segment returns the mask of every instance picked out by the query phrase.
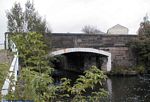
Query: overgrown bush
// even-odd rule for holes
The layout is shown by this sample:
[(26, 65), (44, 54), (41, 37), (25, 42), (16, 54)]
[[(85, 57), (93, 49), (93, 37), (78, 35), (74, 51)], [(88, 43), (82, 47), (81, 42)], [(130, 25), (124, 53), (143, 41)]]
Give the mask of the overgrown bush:
[[(47, 58), (47, 52), (46, 46), (42, 39), (43, 38), (42, 34), (41, 34), (33, 32), (25, 35), (21, 35), (21, 34), (13, 36), (12, 40), (16, 43), (19, 53), (19, 58), (21, 58), (22, 63), (22, 67), (19, 75), (19, 79), (16, 86), (16, 91), (14, 92), (10, 90), (9, 94), (6, 98), (10, 100), (11, 98), (12, 100), (21, 99), (33, 100), (36, 102), (48, 102), (65, 101), (69, 100), (73, 102), (79, 102), (77, 101), (83, 102), (87, 102), (85, 101), (90, 100), (92, 102), (98, 101), (101, 97), (106, 96), (107, 96), (107, 92), (104, 89), (100, 88), (99, 91), (94, 91), (95, 86), (98, 84), (102, 87), (102, 81), (106, 79), (106, 75), (104, 75), (103, 71), (100, 70), (94, 66), (93, 66), (84, 72), (84, 75), (79, 76), (79, 77), (73, 85), (71, 84), (71, 80), (66, 78), (61, 79), (61, 83), (59, 85), (55, 85), (54, 80), (52, 77), (52, 73), (54, 69), (49, 66)], [(86, 92), (89, 89), (93, 90), (88, 95), (87, 97)]]
[(138, 67), (137, 65), (134, 69), (137, 73), (141, 74), (145, 73), (145, 69), (144, 66), (140, 65)]
[[(10, 92), (10, 94), (6, 97), (10, 100), (22, 99), (29, 100), (33, 100), (36, 102), (47, 102), (64, 101), (62, 102), (70, 100), (72, 102), (86, 102), (90, 100), (90, 102), (97, 102), (103, 97), (105, 97), (109, 94), (105, 90), (99, 87), (98, 91), (93, 91), (95, 90), (95, 86), (98, 85), (102, 86), (102, 81), (106, 79), (106, 75), (102, 74), (104, 73), (94, 66), (92, 66), (92, 67), (85, 71), (84, 70), (84, 75), (79, 76), (73, 85), (71, 85), (71, 80), (66, 78), (63, 78), (61, 79), (61, 83), (59, 85), (55, 85), (54, 83), (54, 79), (51, 77), (50, 77), (48, 73), (39, 73), (32, 70), (29, 69), (31, 68), (24, 68), (21, 73), (20, 78), (16, 86), (16, 91), (14, 92)], [(91, 93), (90, 91), (87, 95), (86, 91), (88, 90), (91, 89)]]
[(124, 67), (116, 67), (111, 70), (110, 74), (119, 75), (131, 75), (129, 74), (133, 75), (130, 73), (141, 74), (145, 73), (145, 68), (141, 65), (142, 66), (137, 66), (128, 68)]

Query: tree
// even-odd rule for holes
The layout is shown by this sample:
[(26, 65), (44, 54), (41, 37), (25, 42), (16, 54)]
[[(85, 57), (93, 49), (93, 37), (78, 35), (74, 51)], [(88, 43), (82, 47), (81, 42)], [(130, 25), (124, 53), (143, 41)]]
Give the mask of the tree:
[(82, 32), (86, 33), (87, 34), (103, 34), (103, 32), (102, 32), (95, 27), (88, 25), (87, 25), (82, 28)]
[(135, 54), (137, 60), (137, 64), (139, 65), (143, 65), (146, 69), (146, 70), (150, 70), (150, 62), (149, 64), (150, 60), (150, 23), (147, 16), (143, 18), (145, 19), (143, 20), (145, 21), (141, 22), (140, 27), (138, 31), (138, 35), (136, 39), (133, 41), (132, 40), (131, 47), (132, 49)]
[(20, 3), (15, 3), (11, 10), (6, 13), (8, 21), (8, 31), (10, 32), (14, 32), (12, 33), (17, 32), (39, 32), (44, 33), (42, 32), (50, 33), (50, 29), (48, 29), (46, 20), (39, 16), (38, 12), (35, 10), (34, 5), (34, 4), (29, 1), (27, 1), (25, 5), (25, 11), (22, 11), (22, 7), (21, 9)]
[(47, 53), (48, 53), (46, 44), (44, 42), (44, 36), (42, 34), (34, 32), (31, 33), (23, 34), (21, 34), (19, 33), (12, 36), (11, 38), (15, 43), (19, 52), (20, 63), (22, 67), (29, 66), (44, 66), (45, 64), (45, 62), (47, 62), (45, 58), (46, 58)]
[[(19, 81), (17, 83), (16, 90), (17, 90), (14, 94), (10, 89), (10, 94), (6, 97), (9, 99), (31, 99), (31, 100), (34, 99), (34, 101), (38, 102), (42, 102), (41, 100), (45, 99), (46, 100), (44, 97), (46, 97), (45, 94), (48, 90), (48, 85), (52, 83), (53, 82), (52, 75), (51, 76), (52, 72), (53, 69), (49, 66), (47, 58), (47, 49), (45, 44), (43, 40), (44, 38), (42, 34), (34, 32), (30, 32), (30, 33), (23, 34), (18, 33), (13, 35), (11, 35), (11, 38), (15, 43), (19, 52), (19, 56), (20, 62), (19, 60), (21, 67), (20, 74), (19, 78), (20, 77)], [(49, 98), (51, 96), (50, 94)], [(22, 90), (21, 92), (19, 91)], [(12, 81), (13, 83), (13, 80)]]
[[(74, 102), (82, 101), (83, 102), (89, 101), (94, 102), (100, 100), (100, 98), (107, 95), (107, 92), (100, 87), (100, 90), (96, 91), (97, 90), (94, 90), (96, 84), (102, 85), (102, 80), (106, 80), (106, 75), (104, 75), (104, 73), (94, 66), (93, 66), (84, 72), (84, 75), (79, 76), (79, 77), (73, 85), (71, 85), (71, 80), (66, 78), (62, 78), (61, 81), (62, 83), (59, 85), (55, 85), (54, 80), (52, 76), (53, 69), (49, 66), (47, 58), (47, 53), (46, 46), (42, 39), (43, 39), (43, 35), (35, 32), (24, 34), (16, 34), (12, 35), (12, 39), (15, 43), (19, 52), (19, 56), (22, 63), (22, 67), (20, 73), (20, 78), (17, 84), (15, 93), (11, 92), (10, 93), (7, 97), (9, 100), (12, 99), (28, 99), (33, 100), (37, 102), (47, 102), (67, 101), (69, 97), (71, 101)], [(85, 94), (88, 89), (92, 90), (90, 94), (87, 97)]]
[(8, 11), (6, 15), (8, 20), (8, 25), (7, 25), (9, 33), (10, 32), (14, 32), (12, 33), (17, 32), (23, 32), (24, 20), (24, 15), (22, 11), (22, 9), (20, 5), (20, 3), (15, 3), (13, 8), (12, 6), (12, 8), (9, 13)]
[(25, 4), (24, 19), (26, 27), (27, 32), (28, 31), (41, 32), (50, 32), (47, 27), (46, 24), (46, 20), (44, 19), (43, 21), (42, 19), (35, 10), (33, 3), (32, 3), (29, 1), (28, 0), (26, 4)]

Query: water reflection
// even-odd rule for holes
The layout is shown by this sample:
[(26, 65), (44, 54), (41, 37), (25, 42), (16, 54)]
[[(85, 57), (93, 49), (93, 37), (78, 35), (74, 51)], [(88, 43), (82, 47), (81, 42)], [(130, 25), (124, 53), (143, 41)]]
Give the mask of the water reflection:
[[(106, 80), (106, 84), (105, 87), (109, 92), (109, 98), (107, 99), (103, 99), (105, 100), (99, 102), (150, 102), (150, 77), (143, 77), (133, 76), (135, 77), (131, 76), (133, 77), (110, 77)], [(78, 77), (79, 73), (71, 72), (63, 72), (63, 76), (58, 76), (60, 77), (56, 76), (55, 78), (56, 82), (56, 84), (59, 84), (60, 83), (60, 79), (61, 77), (65, 77), (69, 78), (73, 80), (73, 83)], [(98, 85), (97, 87), (99, 87)]]
[(110, 77), (107, 81), (107, 88), (109, 92), (110, 96), (109, 95), (110, 101), (111, 102), (150, 102), (150, 82), (149, 80), (145, 80), (141, 79), (138, 77)]

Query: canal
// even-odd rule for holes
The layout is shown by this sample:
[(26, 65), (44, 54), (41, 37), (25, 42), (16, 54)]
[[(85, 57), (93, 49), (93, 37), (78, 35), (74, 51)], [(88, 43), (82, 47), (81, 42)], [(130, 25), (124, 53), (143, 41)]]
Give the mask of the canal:
[[(105, 88), (109, 93), (108, 99), (104, 99), (106, 100), (103, 102), (150, 102), (150, 77), (132, 76), (125, 76), (127, 77), (121, 76), (109, 76), (104, 85)], [(65, 72), (65, 77), (67, 77), (73, 80), (75, 80), (79, 74), (77, 73), (75, 73)]]
[(109, 94), (110, 102), (150, 102), (150, 79), (146, 77), (142, 77), (136, 76), (134, 77), (109, 77), (109, 79), (107, 81), (107, 88), (109, 92), (110, 96)]

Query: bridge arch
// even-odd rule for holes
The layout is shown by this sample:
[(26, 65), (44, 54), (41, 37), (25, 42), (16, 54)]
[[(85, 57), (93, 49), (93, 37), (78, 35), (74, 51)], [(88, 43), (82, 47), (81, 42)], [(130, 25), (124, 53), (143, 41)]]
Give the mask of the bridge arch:
[(111, 53), (105, 51), (92, 48), (67, 48), (63, 49), (51, 52), (50, 54), (51, 56), (55, 56), (69, 53), (76, 52), (84, 52), (97, 54), (106, 56), (107, 58), (106, 66), (105, 71), (111, 71)]

